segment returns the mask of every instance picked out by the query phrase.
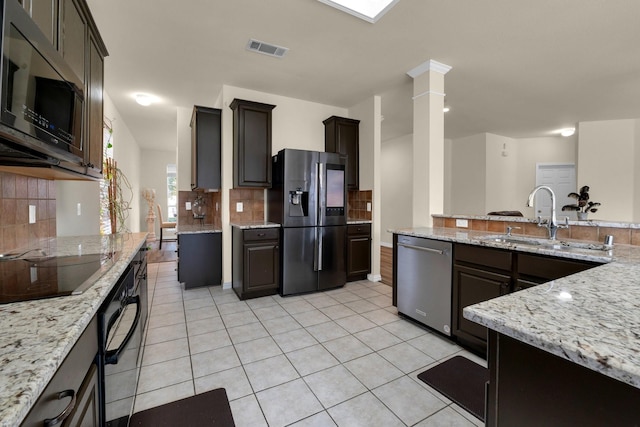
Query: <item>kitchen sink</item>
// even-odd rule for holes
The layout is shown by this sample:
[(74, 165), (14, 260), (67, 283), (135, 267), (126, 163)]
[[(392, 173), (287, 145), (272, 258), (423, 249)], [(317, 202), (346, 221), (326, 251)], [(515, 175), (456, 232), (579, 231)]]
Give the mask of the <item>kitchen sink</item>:
[(552, 240), (541, 238), (537, 238), (521, 236), (505, 235), (486, 235), (478, 238), (482, 241), (509, 244), (533, 246), (546, 249), (563, 250), (595, 251), (599, 252), (606, 251), (612, 249), (602, 244), (586, 242), (572, 242), (560, 240)]

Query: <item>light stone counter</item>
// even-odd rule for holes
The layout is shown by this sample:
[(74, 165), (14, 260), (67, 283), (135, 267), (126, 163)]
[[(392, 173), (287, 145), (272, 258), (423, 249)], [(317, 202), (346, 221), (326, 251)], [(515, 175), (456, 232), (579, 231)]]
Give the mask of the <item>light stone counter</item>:
[(231, 223), (231, 226), (241, 229), (248, 229), (271, 228), (279, 228), (282, 224), (265, 221), (252, 221), (248, 222), (239, 222)]
[(482, 232), (463, 232), (453, 229), (442, 228), (438, 229), (414, 229), (392, 230), (393, 233), (550, 255), (592, 261), (606, 262), (606, 264), (554, 281), (467, 307), (463, 311), (464, 317), (496, 331), (598, 372), (636, 387), (640, 388), (640, 300), (640, 247), (628, 245), (614, 245), (614, 249), (598, 255), (583, 252), (535, 248), (523, 245), (488, 242), (478, 238), (492, 233)]
[(371, 224), (372, 222), (372, 220), (364, 220), (352, 219), (348, 219), (347, 221), (347, 225), (367, 224)]
[(177, 235), (184, 234), (195, 234), (216, 233), (220, 233), (223, 231), (219, 228), (217, 228), (213, 225), (209, 224), (197, 225), (199, 224), (193, 224), (189, 225), (177, 225)]
[(0, 339), (0, 427), (16, 426), (20, 424), (89, 323), (112, 288), (145, 242), (146, 233), (129, 233), (115, 236), (62, 237), (42, 240), (39, 245), (49, 255), (67, 255), (90, 254), (119, 251), (119, 257), (112, 262), (105, 263), (96, 277), (96, 283), (81, 294), (0, 305), (0, 324), (3, 330)]

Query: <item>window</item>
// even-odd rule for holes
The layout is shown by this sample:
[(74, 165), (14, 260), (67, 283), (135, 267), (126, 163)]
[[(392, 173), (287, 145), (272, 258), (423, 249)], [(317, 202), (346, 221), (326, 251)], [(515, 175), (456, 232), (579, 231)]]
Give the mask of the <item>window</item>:
[(175, 164), (167, 164), (167, 210), (168, 208), (167, 217), (167, 221), (172, 222), (177, 222), (177, 170)]

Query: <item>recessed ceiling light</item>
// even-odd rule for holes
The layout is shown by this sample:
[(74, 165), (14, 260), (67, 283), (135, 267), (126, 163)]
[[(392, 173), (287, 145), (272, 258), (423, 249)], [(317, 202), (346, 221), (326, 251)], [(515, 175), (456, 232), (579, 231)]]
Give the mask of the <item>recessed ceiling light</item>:
[(143, 106), (148, 106), (157, 101), (157, 98), (151, 95), (143, 93), (137, 93), (139, 94), (135, 94), (135, 99), (137, 103)]
[(357, 17), (371, 23), (375, 23), (400, 0), (318, 0), (321, 2)]
[(574, 135), (575, 133), (575, 128), (565, 128), (560, 131), (560, 135), (564, 137), (568, 137)]

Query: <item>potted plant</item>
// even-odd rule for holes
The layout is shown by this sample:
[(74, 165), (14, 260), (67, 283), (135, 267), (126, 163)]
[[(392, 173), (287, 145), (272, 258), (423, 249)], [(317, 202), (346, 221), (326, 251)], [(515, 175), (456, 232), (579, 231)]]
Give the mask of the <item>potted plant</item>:
[(566, 205), (562, 207), (562, 211), (576, 211), (579, 220), (586, 220), (589, 212), (595, 213), (598, 209), (596, 208), (602, 204), (598, 202), (593, 202), (589, 200), (589, 186), (582, 186), (578, 193), (569, 193), (568, 196), (577, 200), (576, 204)]

